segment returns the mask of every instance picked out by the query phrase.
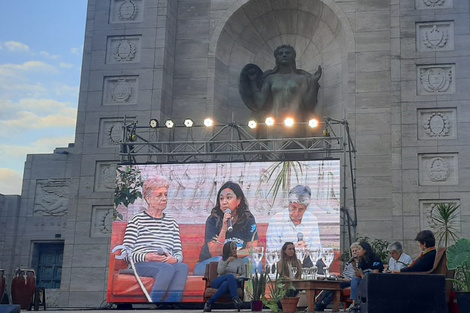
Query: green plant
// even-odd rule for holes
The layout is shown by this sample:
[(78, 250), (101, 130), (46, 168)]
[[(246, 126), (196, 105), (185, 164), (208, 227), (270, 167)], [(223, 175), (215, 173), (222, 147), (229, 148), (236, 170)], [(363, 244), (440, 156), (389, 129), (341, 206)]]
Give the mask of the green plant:
[(463, 292), (470, 292), (470, 240), (466, 238), (462, 238), (457, 241), (454, 245), (450, 246), (447, 250), (447, 265), (449, 270), (456, 270), (456, 272), (461, 274), (453, 277), (459, 277), (459, 279), (449, 279), (461, 287)]
[(268, 274), (267, 278), (267, 282), (270, 295), (270, 298), (263, 297), (262, 300), (264, 305), (266, 306), (272, 311), (276, 313), (279, 311), (279, 304), (281, 300), (285, 298), (289, 290), (295, 290), (295, 287), (291, 284), (287, 284), (287, 282), (279, 277), (278, 272), (274, 281)]
[(300, 173), (301, 175), (303, 172), (302, 164), (297, 161), (282, 161), (284, 162), (279, 162), (272, 165), (266, 171), (270, 172), (267, 181), (270, 181), (273, 176), (277, 171), (273, 184), (268, 192), (273, 194), (273, 204), (277, 196), (280, 189), (287, 191), (290, 189), (290, 180), (293, 172), (298, 182)]
[(141, 176), (141, 170), (133, 166), (125, 166), (124, 169), (117, 168), (118, 176), (117, 178), (114, 196), (114, 203), (115, 207), (114, 212), (114, 219), (122, 219), (122, 215), (116, 210), (116, 207), (121, 204), (128, 208), (128, 204), (133, 204), (138, 198), (142, 198), (142, 190), (143, 182)]
[(442, 246), (442, 242), (444, 244), (443, 246), (447, 248), (451, 240), (455, 242), (459, 239), (458, 232), (455, 226), (458, 223), (457, 218), (459, 214), (458, 209), (461, 206), (454, 203), (450, 202), (448, 203), (437, 203), (432, 207), (430, 215), (431, 222), (431, 226), (435, 234), (438, 244), (438, 246)]
[(269, 277), (267, 273), (259, 273), (256, 271), (252, 277), (251, 280), (251, 286), (252, 288), (250, 296), (253, 301), (258, 301), (262, 300), (265, 296), (266, 287), (268, 278)]

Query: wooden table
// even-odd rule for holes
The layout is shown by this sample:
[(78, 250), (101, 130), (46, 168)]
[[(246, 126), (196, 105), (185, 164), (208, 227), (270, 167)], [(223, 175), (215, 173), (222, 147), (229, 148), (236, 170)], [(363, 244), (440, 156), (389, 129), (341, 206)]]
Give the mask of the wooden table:
[(341, 281), (329, 280), (322, 280), (304, 279), (299, 280), (293, 280), (291, 281), (295, 288), (301, 290), (306, 290), (306, 295), (308, 303), (308, 312), (315, 312), (315, 297), (316, 291), (325, 290), (330, 290), (334, 292), (333, 303), (333, 312), (338, 312), (341, 293)]

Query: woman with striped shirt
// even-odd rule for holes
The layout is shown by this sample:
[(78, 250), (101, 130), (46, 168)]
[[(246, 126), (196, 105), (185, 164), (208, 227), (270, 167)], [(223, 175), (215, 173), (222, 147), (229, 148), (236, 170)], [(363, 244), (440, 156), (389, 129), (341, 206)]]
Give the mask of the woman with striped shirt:
[(179, 227), (174, 218), (163, 212), (167, 206), (167, 199), (169, 184), (165, 178), (161, 177), (156, 177), (147, 180), (144, 184), (143, 189), (143, 196), (149, 207), (144, 211), (135, 215), (128, 223), (125, 234), (123, 243), (132, 253), (129, 257), (133, 258), (138, 275), (146, 277), (153, 277), (155, 280), (150, 296), (153, 302), (181, 302), (189, 270), (188, 265), (183, 263), (183, 255)]

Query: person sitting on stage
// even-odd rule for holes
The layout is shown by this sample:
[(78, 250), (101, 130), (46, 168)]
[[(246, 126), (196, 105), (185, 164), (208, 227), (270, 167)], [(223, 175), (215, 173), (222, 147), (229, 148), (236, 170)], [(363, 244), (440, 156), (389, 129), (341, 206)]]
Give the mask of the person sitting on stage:
[(400, 272), (425, 272), (430, 270), (433, 268), (436, 255), (435, 240), (434, 234), (429, 230), (423, 230), (418, 233), (415, 239), (418, 243), (422, 251), (420, 255), (407, 267), (400, 270)]
[(387, 249), (391, 255), (388, 266), (388, 271), (399, 271), (403, 268), (407, 267), (411, 264), (413, 260), (410, 256), (403, 252), (402, 244), (401, 243), (397, 241), (389, 245)]
[[(351, 258), (346, 265), (339, 279), (341, 282), (340, 286), (342, 290), (343, 289), (349, 287), (354, 276), (355, 276), (355, 272), (353, 263), (357, 263), (357, 253), (359, 242), (354, 242), (350, 247), (352, 257)], [(329, 304), (333, 299), (333, 295), (334, 295), (333, 291), (329, 290), (324, 290), (320, 301), (315, 305), (315, 311), (323, 311)]]
[[(302, 274), (302, 264), (296, 255), (294, 242), (285, 242), (281, 249), (280, 260), (277, 265), (279, 276), (279, 278), (288, 281), (294, 279), (300, 279)], [(295, 297), (299, 291), (294, 289), (288, 289), (286, 295), (288, 297)]]
[(235, 306), (238, 310), (242, 307), (243, 303), (238, 294), (238, 284), (237, 277), (246, 276), (245, 264), (243, 259), (238, 259), (237, 254), (238, 245), (234, 242), (226, 242), (223, 247), (223, 251), (222, 260), (219, 261), (217, 269), (218, 276), (212, 283), (212, 288), (218, 289), (216, 293), (206, 302), (203, 311), (206, 312), (211, 312), (211, 308), (212, 304), (225, 294), (230, 293)]
[(352, 304), (349, 309), (350, 312), (358, 312), (360, 308), (356, 304), (356, 300), (358, 292), (360, 282), (365, 276), (366, 272), (373, 272), (375, 273), (382, 272), (384, 268), (383, 264), (381, 260), (374, 252), (370, 244), (364, 241), (359, 243), (357, 250), (358, 263), (352, 263), (355, 271), (355, 277), (352, 278), (351, 285), (351, 296)]

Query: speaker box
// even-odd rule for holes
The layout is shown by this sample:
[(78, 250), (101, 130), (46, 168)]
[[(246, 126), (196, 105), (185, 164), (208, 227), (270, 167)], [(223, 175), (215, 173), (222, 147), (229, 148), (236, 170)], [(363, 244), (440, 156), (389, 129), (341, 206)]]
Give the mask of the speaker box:
[(357, 301), (360, 303), (360, 313), (393, 313), (402, 312), (425, 313), (445, 313), (447, 309), (446, 306), (446, 284), (444, 275), (434, 275), (428, 274), (424, 275), (418, 274), (367, 274), (360, 284)]
[(0, 313), (19, 313), (21, 312), (20, 305), (14, 305), (4, 304), (0, 304)]

